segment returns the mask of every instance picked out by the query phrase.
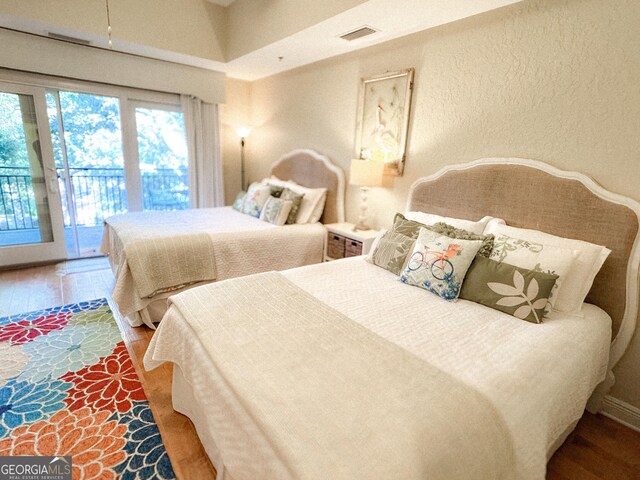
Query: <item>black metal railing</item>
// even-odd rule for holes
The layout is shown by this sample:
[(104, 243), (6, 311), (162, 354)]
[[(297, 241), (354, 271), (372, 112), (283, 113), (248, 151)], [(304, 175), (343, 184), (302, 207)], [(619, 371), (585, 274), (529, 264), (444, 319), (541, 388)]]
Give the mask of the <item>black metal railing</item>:
[[(69, 172), (75, 205), (76, 221), (77, 226), (90, 226), (101, 225), (105, 217), (127, 211), (127, 200), (124, 173), (122, 168), (107, 168), (92, 167), (88, 168), (70, 168)], [(38, 228), (37, 211), (33, 181), (28, 167), (0, 167), (0, 231)], [(161, 168), (141, 171), (144, 210), (175, 210), (189, 208), (187, 168), (176, 169)], [(57, 169), (62, 198), (63, 210), (66, 226), (70, 225), (64, 169)]]
[(37, 220), (35, 195), (33, 185), (33, 181), (28, 168), (0, 167), (0, 230), (18, 230), (34, 228), (38, 226)]

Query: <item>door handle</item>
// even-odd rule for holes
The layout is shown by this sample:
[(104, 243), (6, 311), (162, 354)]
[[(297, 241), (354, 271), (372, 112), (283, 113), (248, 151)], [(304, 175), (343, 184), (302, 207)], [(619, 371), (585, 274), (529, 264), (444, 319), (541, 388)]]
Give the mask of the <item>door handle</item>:
[(58, 180), (57, 172), (55, 168), (50, 166), (46, 166), (45, 169), (52, 173), (50, 174), (47, 182), (48, 186), (48, 189), (51, 194), (55, 194), (59, 193)]

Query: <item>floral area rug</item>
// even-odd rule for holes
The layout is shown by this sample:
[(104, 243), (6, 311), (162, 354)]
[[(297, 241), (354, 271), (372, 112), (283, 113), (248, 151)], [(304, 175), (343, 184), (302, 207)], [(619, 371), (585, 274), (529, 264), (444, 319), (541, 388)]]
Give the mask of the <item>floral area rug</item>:
[(174, 479), (175, 475), (142, 387), (106, 299), (102, 299), (0, 318), (0, 455), (72, 456), (73, 479)]

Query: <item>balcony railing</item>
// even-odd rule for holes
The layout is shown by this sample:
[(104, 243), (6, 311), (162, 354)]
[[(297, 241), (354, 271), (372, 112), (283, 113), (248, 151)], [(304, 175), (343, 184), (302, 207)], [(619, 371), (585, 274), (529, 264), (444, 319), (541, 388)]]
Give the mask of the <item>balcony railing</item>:
[[(127, 201), (123, 168), (70, 168), (69, 171), (75, 204), (77, 226), (88, 226), (101, 225), (105, 217), (127, 211)], [(32, 179), (29, 167), (0, 167), (0, 231), (21, 230), (38, 228), (36, 202)], [(141, 171), (144, 210), (175, 210), (188, 208), (189, 204), (187, 168), (176, 169), (161, 168)], [(66, 200), (67, 196), (63, 169), (58, 169), (59, 183), (63, 200), (63, 210), (66, 226), (70, 226), (70, 217)]]

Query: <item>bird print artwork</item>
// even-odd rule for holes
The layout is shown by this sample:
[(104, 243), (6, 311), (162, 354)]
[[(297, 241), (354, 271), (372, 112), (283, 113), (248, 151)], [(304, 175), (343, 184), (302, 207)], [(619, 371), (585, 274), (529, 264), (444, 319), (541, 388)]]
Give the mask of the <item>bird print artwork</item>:
[(365, 155), (372, 160), (387, 163), (392, 163), (396, 161), (400, 145), (400, 138), (403, 114), (403, 108), (399, 101), (398, 89), (394, 86), (388, 91), (378, 91), (372, 85), (370, 101), (374, 102), (371, 109), (370, 127), (366, 130), (368, 136)]
[(359, 158), (384, 163), (386, 172), (398, 175), (402, 175), (404, 160), (404, 155), (408, 124), (408, 117), (413, 81), (413, 69), (408, 69), (400, 72), (390, 73), (385, 75), (363, 80), (359, 108), (360, 113), (356, 146)]

